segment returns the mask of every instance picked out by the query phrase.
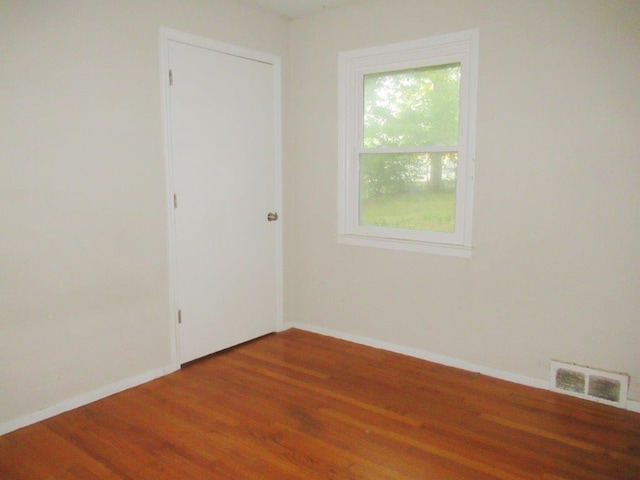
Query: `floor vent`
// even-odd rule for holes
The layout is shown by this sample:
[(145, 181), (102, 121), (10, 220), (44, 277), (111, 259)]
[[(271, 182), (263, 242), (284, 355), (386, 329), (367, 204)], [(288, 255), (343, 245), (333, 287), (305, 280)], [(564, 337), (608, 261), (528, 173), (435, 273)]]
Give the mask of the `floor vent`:
[(586, 399), (619, 407), (625, 408), (629, 383), (629, 376), (625, 374), (609, 372), (569, 363), (551, 360), (551, 389), (560, 392)]

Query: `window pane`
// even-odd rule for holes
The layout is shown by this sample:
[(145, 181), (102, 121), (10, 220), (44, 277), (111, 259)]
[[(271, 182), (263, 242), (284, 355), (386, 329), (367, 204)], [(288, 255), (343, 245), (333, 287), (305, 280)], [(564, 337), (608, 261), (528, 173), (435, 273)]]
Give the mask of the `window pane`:
[(437, 153), (365, 154), (360, 154), (360, 202), (359, 221), (360, 225), (453, 233), (455, 229), (457, 152), (442, 152)]
[(416, 146), (456, 146), (458, 142), (458, 131), (460, 84), (460, 63), (415, 69), (364, 75), (364, 112), (363, 148)]

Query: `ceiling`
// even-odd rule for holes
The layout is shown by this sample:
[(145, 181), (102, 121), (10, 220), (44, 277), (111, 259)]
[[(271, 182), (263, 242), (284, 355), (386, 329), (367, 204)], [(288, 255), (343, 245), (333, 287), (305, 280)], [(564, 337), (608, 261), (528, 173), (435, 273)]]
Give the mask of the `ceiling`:
[(293, 18), (301, 16), (320, 12), (325, 8), (335, 7), (355, 0), (241, 0), (244, 2), (255, 6), (261, 9), (278, 13), (289, 18)]

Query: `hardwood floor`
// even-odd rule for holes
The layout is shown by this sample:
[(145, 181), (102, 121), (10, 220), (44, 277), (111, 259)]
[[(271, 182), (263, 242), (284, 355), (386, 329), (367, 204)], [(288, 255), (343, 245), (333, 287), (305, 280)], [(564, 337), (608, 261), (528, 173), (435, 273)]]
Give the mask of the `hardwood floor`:
[(196, 479), (300, 479), (451, 480), (518, 479), (575, 480), (640, 479), (640, 414), (514, 384), (396, 354), (296, 330), (268, 336), (192, 364), (171, 375), (0, 437), (0, 476), (1, 480)]

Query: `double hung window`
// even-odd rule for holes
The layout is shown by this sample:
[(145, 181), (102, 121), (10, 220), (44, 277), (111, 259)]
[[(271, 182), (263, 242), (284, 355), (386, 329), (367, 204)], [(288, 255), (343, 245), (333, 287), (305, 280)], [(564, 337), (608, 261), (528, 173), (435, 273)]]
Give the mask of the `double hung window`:
[(456, 34), (385, 46), (340, 53), (340, 140), (339, 217), (338, 240), (342, 243), (464, 256), (470, 256), (475, 143), (475, 113), (477, 81), (478, 32), (474, 30)]

